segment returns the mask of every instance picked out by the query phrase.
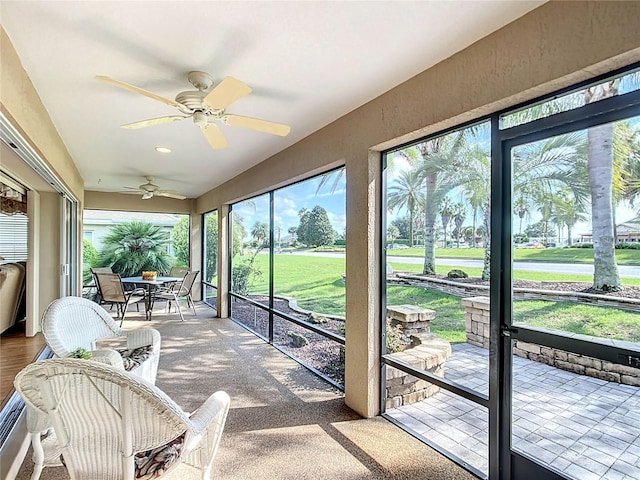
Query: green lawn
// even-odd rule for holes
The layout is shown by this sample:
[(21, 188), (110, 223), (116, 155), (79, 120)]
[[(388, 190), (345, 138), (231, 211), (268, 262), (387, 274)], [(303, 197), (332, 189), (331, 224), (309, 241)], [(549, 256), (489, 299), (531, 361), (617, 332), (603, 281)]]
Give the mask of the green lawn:
[[(539, 281), (563, 281), (586, 282), (591, 283), (593, 279), (592, 275), (582, 275), (559, 273), (516, 270), (513, 275), (515, 279)], [(413, 264), (394, 262), (393, 259), (388, 259), (390, 264), (395, 271), (400, 271), (414, 273), (422, 273), (422, 264)], [(470, 277), (480, 277), (482, 273), (482, 268), (478, 267), (466, 267), (462, 268)], [(640, 278), (623, 277), (621, 280), (622, 285), (636, 286), (640, 285)], [(444, 275), (456, 267), (437, 265), (436, 259), (436, 273)]]
[[(284, 254), (274, 257), (274, 288), (276, 294), (295, 298), (302, 308), (315, 311), (339, 315), (345, 315), (345, 287), (341, 278), (345, 268), (345, 259), (289, 255)], [(517, 301), (514, 306), (515, 320), (529, 324), (600, 337), (640, 342), (640, 313), (609, 308), (558, 302), (532, 301)], [(432, 331), (452, 342), (466, 342), (464, 311), (459, 297), (432, 290), (417, 287), (389, 286), (387, 290), (387, 305), (412, 304), (436, 310), (436, 318), (432, 323)], [(267, 293), (268, 255), (257, 255), (255, 265), (264, 273), (253, 285), (251, 293)], [(559, 275), (559, 279), (548, 273), (522, 272), (528, 279), (547, 280), (592, 280), (588, 277)], [(420, 271), (421, 265), (391, 263), (395, 269)], [(465, 269), (470, 275), (480, 275), (480, 269)], [(437, 267), (438, 273), (445, 273), (452, 267)], [(633, 278), (635, 286), (640, 284), (640, 280)]]
[[(522, 248), (514, 249), (514, 260), (521, 261), (549, 262), (568, 263), (593, 263), (593, 249), (570, 248), (527, 249)], [(484, 259), (484, 250), (479, 248), (465, 248), (461, 249), (453, 248), (436, 248), (436, 258)], [(640, 250), (622, 249), (616, 250), (616, 258), (619, 265), (640, 265)], [(387, 257), (400, 256), (424, 257), (424, 248), (409, 248), (407, 249), (391, 249), (387, 250)]]
[[(295, 298), (299, 306), (304, 309), (344, 316), (345, 312), (345, 287), (341, 277), (345, 270), (345, 259), (289, 255), (283, 254), (274, 256), (274, 293), (278, 295)], [(261, 255), (256, 256), (255, 266), (263, 272), (262, 276), (254, 283), (250, 293), (268, 293), (268, 255)]]

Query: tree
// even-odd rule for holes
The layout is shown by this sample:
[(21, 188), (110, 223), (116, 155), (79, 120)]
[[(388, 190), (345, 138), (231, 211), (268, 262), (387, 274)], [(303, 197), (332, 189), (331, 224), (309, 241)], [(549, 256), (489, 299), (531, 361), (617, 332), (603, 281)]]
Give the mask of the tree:
[(311, 212), (306, 208), (302, 208), (298, 213), (300, 220), (299, 224), (296, 230), (296, 234), (297, 240), (303, 243), (308, 245), (309, 225), (311, 216)]
[(446, 249), (447, 245), (447, 229), (451, 221), (454, 212), (453, 207), (453, 203), (449, 197), (444, 197), (441, 202), (439, 214), (440, 214), (443, 229), (444, 241), (443, 245)]
[(578, 221), (583, 221), (587, 219), (586, 210), (583, 204), (577, 201), (573, 196), (570, 190), (565, 189), (552, 198), (553, 206), (553, 218), (559, 227), (567, 226), (567, 243), (570, 247), (573, 243), (573, 228)]
[(260, 248), (268, 244), (269, 234), (270, 229), (268, 224), (260, 221), (256, 221), (251, 231), (251, 234), (255, 241), (256, 247)]
[(172, 240), (177, 264), (185, 266), (189, 265), (189, 217), (184, 216), (174, 226), (172, 232)]
[(522, 226), (524, 217), (528, 215), (530, 211), (529, 203), (526, 196), (525, 196), (524, 192), (521, 191), (513, 205), (515, 213), (519, 216), (519, 226), (518, 233), (522, 239)]
[(398, 228), (393, 225), (390, 225), (387, 230), (387, 239), (391, 241), (393, 243), (400, 233), (398, 229)]
[[(620, 280), (615, 255), (615, 230), (613, 196), (614, 164), (614, 154), (613, 149), (614, 127), (612, 123), (608, 123), (589, 128), (587, 133), (588, 143), (588, 175), (591, 194), (592, 230), (594, 261), (594, 277), (593, 288), (598, 290), (615, 291), (620, 289)], [(585, 92), (585, 100), (587, 104), (617, 95), (620, 83), (620, 78), (589, 88)]]
[(409, 216), (403, 216), (405, 217), (400, 217), (393, 220), (390, 225), (396, 227), (399, 233), (398, 238), (409, 238), (410, 236), (409, 232), (410, 228), (409, 227), (410, 223)]
[(83, 240), (83, 283), (87, 284), (91, 283), (92, 277), (90, 268), (98, 264), (99, 258), (99, 254), (97, 250), (91, 241), (85, 238)]
[(423, 185), (423, 180), (417, 171), (413, 170), (403, 170), (399, 175), (394, 184), (388, 190), (387, 204), (390, 211), (406, 207), (409, 214), (409, 233), (408, 237), (410, 246), (414, 246), (414, 232), (415, 216), (421, 209), (421, 207), (424, 203), (424, 195), (422, 191)]
[(169, 235), (158, 226), (154, 226), (150, 223), (133, 221), (114, 226), (103, 242), (105, 246), (100, 258), (100, 266), (109, 266), (123, 277), (138, 276), (144, 271), (157, 271), (161, 273), (167, 273), (171, 266), (171, 261), (167, 251), (167, 247), (170, 240)]
[(540, 221), (534, 223), (527, 226), (524, 233), (531, 238), (543, 239), (546, 235), (556, 236), (556, 231), (550, 228), (546, 225), (544, 221), (540, 220)]
[(412, 165), (417, 171), (425, 190), (424, 201), (424, 233), (425, 253), (423, 269), (423, 274), (435, 274), (436, 219), (442, 201), (453, 188), (463, 184), (467, 174), (462, 167), (464, 163), (464, 156), (461, 151), (466, 143), (466, 138), (470, 132), (469, 128), (428, 140), (402, 150), (396, 153)]
[(455, 231), (456, 241), (459, 248), (460, 243), (461, 229), (463, 224), (466, 218), (466, 207), (462, 202), (458, 202), (453, 205), (453, 220), (456, 228)]
[(336, 234), (330, 222), (327, 212), (323, 207), (317, 205), (310, 211), (304, 209), (300, 211), (301, 217), (297, 232), (298, 240), (310, 247), (315, 247), (334, 244)]
[[(215, 214), (210, 214), (205, 216), (205, 252), (204, 265), (206, 277), (205, 280), (212, 283), (217, 274), (218, 246), (218, 216), (216, 212)], [(234, 251), (239, 247), (234, 240), (233, 247)]]
[[(490, 217), (491, 167), (491, 159), (487, 147), (476, 141), (466, 153), (466, 162), (465, 169), (468, 174), (468, 178), (464, 184), (463, 189), (474, 211), (474, 245), (476, 235), (481, 235), (483, 239), (484, 258), (482, 275), (481, 276), (483, 280), (490, 280), (491, 240)], [(481, 214), (481, 224), (477, 226), (475, 217), (478, 210)]]

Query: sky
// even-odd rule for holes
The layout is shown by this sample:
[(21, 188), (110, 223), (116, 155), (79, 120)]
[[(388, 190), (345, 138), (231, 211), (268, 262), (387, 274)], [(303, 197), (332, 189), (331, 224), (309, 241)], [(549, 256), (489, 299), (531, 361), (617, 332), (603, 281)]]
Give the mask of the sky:
[[(282, 239), (288, 237), (288, 229), (299, 225), (299, 211), (304, 208), (311, 210), (317, 205), (323, 207), (327, 212), (330, 221), (335, 231), (342, 236), (346, 226), (346, 190), (345, 186), (346, 176), (342, 175), (334, 189), (334, 183), (337, 173), (333, 173), (326, 185), (317, 191), (323, 176), (313, 178), (275, 191), (274, 196), (274, 225), (276, 229), (280, 226)], [(269, 223), (269, 195), (265, 194), (240, 203), (233, 206), (233, 212), (242, 216), (245, 228), (250, 232), (257, 221)]]

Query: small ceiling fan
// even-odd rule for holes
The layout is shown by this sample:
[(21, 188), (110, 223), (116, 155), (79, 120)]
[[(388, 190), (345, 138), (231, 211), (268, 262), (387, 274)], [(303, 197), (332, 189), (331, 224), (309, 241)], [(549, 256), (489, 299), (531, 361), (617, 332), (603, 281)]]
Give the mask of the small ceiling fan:
[(129, 187), (125, 186), (124, 188), (137, 191), (137, 192), (142, 193), (142, 200), (149, 199), (155, 196), (159, 196), (172, 198), (180, 200), (186, 199), (186, 197), (173, 190), (161, 190), (160, 187), (152, 183), (154, 178), (151, 176), (146, 176), (147, 183), (139, 185), (138, 187)]
[(177, 108), (182, 115), (172, 115), (125, 124), (121, 128), (134, 129), (192, 118), (194, 122), (202, 131), (212, 148), (216, 149), (228, 147), (228, 143), (216, 122), (220, 122), (226, 125), (236, 126), (281, 136), (286, 136), (290, 131), (290, 126), (255, 118), (231, 114), (227, 114), (225, 109), (232, 103), (249, 94), (253, 90), (244, 83), (232, 77), (227, 77), (211, 90), (207, 92), (214, 82), (212, 76), (207, 73), (198, 71), (193, 71), (188, 74), (188, 80), (197, 90), (184, 91), (177, 94), (174, 101), (127, 83), (104, 76), (95, 76), (98, 80), (132, 91)]

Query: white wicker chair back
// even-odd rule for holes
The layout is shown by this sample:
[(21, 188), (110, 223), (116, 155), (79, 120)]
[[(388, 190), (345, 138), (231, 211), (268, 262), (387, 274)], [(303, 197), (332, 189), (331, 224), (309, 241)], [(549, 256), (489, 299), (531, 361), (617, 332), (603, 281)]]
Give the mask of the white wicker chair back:
[(203, 479), (208, 477), (224, 426), (230, 402), (228, 395), (221, 391), (215, 393), (190, 417), (164, 393), (152, 384), (105, 364), (81, 359), (50, 359), (29, 365), (16, 376), (15, 387), (28, 405), (42, 416), (47, 416), (54, 430), (57, 444), (61, 451), (71, 479), (132, 479), (155, 471), (149, 478), (156, 478), (172, 470), (183, 461), (202, 470)]

